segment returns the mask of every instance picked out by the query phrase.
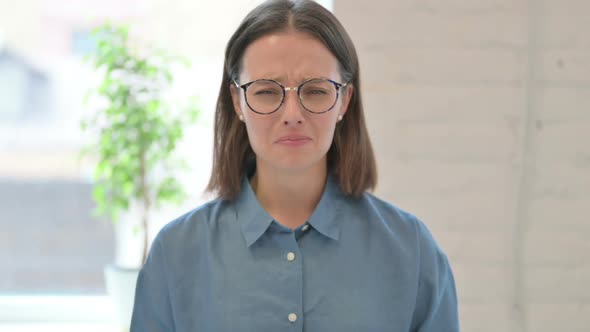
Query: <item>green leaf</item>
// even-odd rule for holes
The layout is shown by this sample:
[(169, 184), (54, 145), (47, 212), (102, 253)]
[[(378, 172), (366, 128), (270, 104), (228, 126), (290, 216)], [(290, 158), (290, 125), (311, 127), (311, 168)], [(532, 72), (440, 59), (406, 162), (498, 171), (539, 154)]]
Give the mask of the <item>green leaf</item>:
[(99, 207), (103, 206), (105, 203), (105, 191), (103, 186), (99, 185), (95, 185), (93, 189), (93, 198)]
[(117, 222), (119, 219), (120, 211), (116, 209), (112, 209), (114, 210), (111, 210), (110, 215), (111, 219), (113, 222)]
[(95, 177), (98, 178), (107, 178), (111, 177), (112, 173), (112, 169), (111, 164), (108, 160), (103, 160), (98, 163), (96, 170)]
[(157, 190), (156, 198), (159, 200), (174, 202), (178, 202), (182, 197), (183, 193), (182, 189), (180, 185), (175, 179), (171, 178), (167, 178), (161, 182)]
[[(146, 56), (137, 54), (134, 43), (128, 43), (129, 27), (125, 25), (115, 25), (108, 21), (92, 30), (97, 46), (87, 57), (92, 61), (92, 65), (104, 75), (98, 87), (88, 91), (84, 97), (86, 105), (94, 93), (109, 103), (104, 109), (95, 111), (79, 123), (82, 131), (91, 130), (98, 133), (97, 141), (87, 147), (86, 152), (93, 151), (98, 159), (95, 169), (96, 184), (93, 190), (93, 197), (96, 203), (96, 212), (111, 217), (114, 223), (121, 212), (129, 208), (130, 201), (136, 199), (140, 200), (148, 194), (152, 199), (154, 206), (159, 206), (161, 202), (178, 202), (186, 197), (180, 183), (167, 175), (183, 168), (182, 162), (173, 159), (173, 153), (184, 134), (186, 125), (195, 122), (200, 116), (196, 98), (191, 98), (177, 117), (171, 105), (160, 96), (173, 80), (172, 68), (178, 61), (190, 67), (189, 60), (180, 56), (169, 55), (164, 51), (146, 44), (145, 50)], [(163, 170), (164, 181), (155, 182), (153, 173), (156, 169)], [(145, 187), (139, 185), (139, 175), (145, 170), (146, 180)], [(134, 80), (126, 80), (125, 77), (133, 77)]]
[(133, 182), (129, 181), (128, 181), (123, 184), (123, 193), (127, 196), (131, 195), (133, 192)]

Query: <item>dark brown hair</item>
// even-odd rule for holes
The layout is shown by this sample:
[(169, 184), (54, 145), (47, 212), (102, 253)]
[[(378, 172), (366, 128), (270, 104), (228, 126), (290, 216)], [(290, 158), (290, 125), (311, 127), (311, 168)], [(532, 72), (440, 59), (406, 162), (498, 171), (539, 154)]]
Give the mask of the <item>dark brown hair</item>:
[(323, 43), (339, 61), (341, 79), (353, 85), (354, 89), (344, 120), (337, 123), (333, 142), (327, 154), (328, 170), (334, 174), (343, 193), (357, 197), (367, 190), (373, 190), (376, 185), (377, 177), (376, 163), (367, 130), (363, 113), (358, 59), (353, 43), (343, 27), (331, 12), (312, 0), (269, 0), (256, 7), (246, 16), (228, 42), (225, 53), (224, 71), (216, 107), (214, 134), (214, 148), (213, 167), (207, 190), (218, 194), (221, 198), (231, 200), (239, 194), (242, 177), (255, 167), (255, 155), (250, 145), (244, 124), (238, 119), (234, 110), (230, 89), (231, 80), (238, 80), (243, 55), (246, 48), (255, 40), (266, 35), (291, 29), (309, 34)]

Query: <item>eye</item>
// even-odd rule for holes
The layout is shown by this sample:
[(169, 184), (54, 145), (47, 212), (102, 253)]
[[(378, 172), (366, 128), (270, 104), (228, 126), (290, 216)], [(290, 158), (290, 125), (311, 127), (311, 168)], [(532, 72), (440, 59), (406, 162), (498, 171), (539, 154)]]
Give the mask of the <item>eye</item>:
[(255, 95), (270, 95), (279, 94), (278, 91), (274, 90), (259, 90), (254, 92)]
[(324, 95), (328, 93), (326, 90), (320, 89), (314, 89), (310, 90), (304, 92), (307, 94), (316, 95)]
[(313, 87), (305, 87), (302, 92), (304, 96), (314, 97), (318, 97), (325, 96), (330, 94), (330, 91), (324, 88), (320, 87), (315, 87), (311, 86)]

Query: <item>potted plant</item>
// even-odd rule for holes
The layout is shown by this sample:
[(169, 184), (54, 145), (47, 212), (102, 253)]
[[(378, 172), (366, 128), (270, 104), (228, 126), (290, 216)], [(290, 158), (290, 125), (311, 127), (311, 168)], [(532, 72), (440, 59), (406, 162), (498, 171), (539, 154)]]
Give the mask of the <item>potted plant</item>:
[[(141, 239), (135, 248), (138, 253), (135, 261), (116, 261), (105, 268), (105, 279), (108, 292), (115, 302), (115, 307), (121, 324), (128, 328), (130, 321), (137, 275), (146, 258), (150, 244), (150, 214), (164, 203), (181, 203), (186, 196), (181, 184), (174, 176), (178, 170), (186, 169), (186, 163), (173, 155), (186, 127), (195, 122), (199, 113), (193, 98), (182, 107), (175, 107), (166, 97), (166, 92), (173, 82), (172, 67), (178, 64), (190, 65), (184, 58), (168, 55), (161, 50), (148, 46), (133, 44), (126, 26), (116, 26), (107, 23), (93, 30), (97, 46), (85, 58), (99, 74), (101, 78), (100, 84), (89, 91), (86, 98), (87, 104), (91, 97), (101, 105), (82, 120), (81, 127), (86, 132), (92, 132), (94, 139), (82, 150), (82, 155), (95, 158), (93, 196), (96, 206), (95, 215), (108, 217), (115, 226), (115, 233), (118, 252), (132, 249), (128, 244), (134, 241), (123, 233), (132, 228), (134, 236)], [(134, 215), (130, 210), (136, 210), (139, 215)]]

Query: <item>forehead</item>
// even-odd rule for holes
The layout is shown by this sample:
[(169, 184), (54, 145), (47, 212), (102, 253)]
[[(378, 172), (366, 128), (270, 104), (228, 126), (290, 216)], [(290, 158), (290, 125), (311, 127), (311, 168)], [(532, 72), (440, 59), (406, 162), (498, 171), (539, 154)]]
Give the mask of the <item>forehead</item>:
[(241, 78), (247, 81), (264, 78), (270, 78), (285, 82), (296, 82), (315, 77), (324, 77), (334, 79), (339, 79), (338, 62), (334, 55), (317, 39), (310, 35), (300, 32), (290, 31), (270, 34), (257, 39), (246, 48), (242, 60)]

